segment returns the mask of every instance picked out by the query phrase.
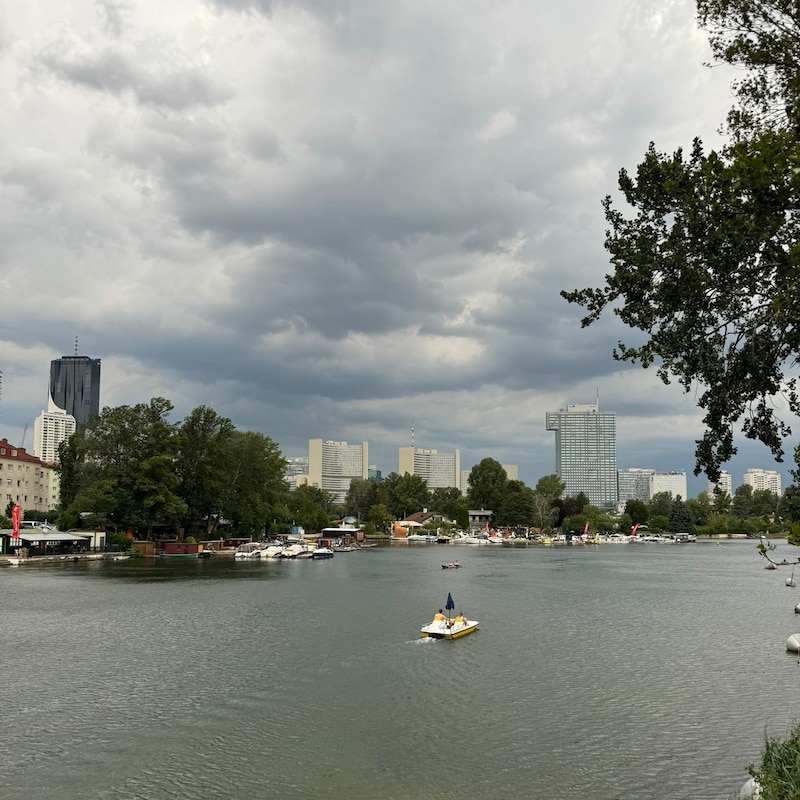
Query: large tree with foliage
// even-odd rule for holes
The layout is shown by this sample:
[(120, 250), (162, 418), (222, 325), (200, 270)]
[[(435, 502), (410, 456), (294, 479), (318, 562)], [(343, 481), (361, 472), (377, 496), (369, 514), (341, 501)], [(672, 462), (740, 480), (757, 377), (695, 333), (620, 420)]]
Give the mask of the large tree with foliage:
[(764, 442), (780, 461), (789, 426), (776, 410), (773, 396), (782, 395), (791, 415), (800, 413), (796, 382), (791, 374), (800, 348), (800, 326), (796, 325), (800, 268), (800, 156), (797, 145), (800, 128), (800, 16), (795, 2), (788, 0), (698, 0), (698, 20), (709, 33), (714, 57), (744, 70), (734, 88), (737, 103), (727, 118), (731, 139), (719, 152), (709, 151), (696, 139), (688, 152), (661, 153), (652, 144), (633, 176), (621, 169), (618, 185), (627, 208), (620, 212), (608, 196), (603, 203), (608, 225), (606, 244), (613, 270), (602, 287), (562, 292), (565, 298), (586, 308), (583, 326), (591, 325), (609, 307), (631, 328), (647, 336), (632, 346), (620, 341), (613, 357), (656, 368), (665, 384), (677, 380), (687, 392), (699, 387), (698, 405), (704, 412), (705, 433), (697, 443), (695, 473), (705, 472), (716, 481), (722, 464), (735, 455), (734, 429), (739, 424), (747, 437)]
[(667, 528), (671, 533), (691, 532), (693, 528), (691, 519), (688, 511), (683, 501), (678, 496), (672, 503)]
[(389, 510), (399, 519), (420, 511), (430, 506), (430, 493), (426, 481), (419, 476), (406, 473), (396, 481), (389, 499)]
[(75, 493), (67, 513), (77, 518), (78, 513), (91, 514), (95, 519), (117, 527), (132, 528), (149, 535), (155, 526), (177, 532), (187, 510), (185, 502), (178, 495), (178, 478), (174, 468), (177, 452), (176, 428), (168, 419), (173, 407), (165, 398), (154, 398), (149, 402), (131, 406), (107, 407), (89, 421), (61, 452), (68, 457), (66, 463), (72, 485), (69, 491)]
[(177, 455), (175, 466), (179, 481), (178, 492), (188, 507), (184, 527), (187, 532), (195, 528), (201, 528), (206, 536), (212, 535), (219, 522), (228, 484), (235, 431), (233, 423), (206, 406), (200, 406), (192, 411), (180, 427), (177, 438)]
[(468, 500), (471, 508), (491, 510), (496, 513), (502, 501), (508, 479), (505, 470), (499, 462), (491, 458), (485, 458), (472, 468), (468, 480)]
[(278, 518), (279, 512), (285, 505), (289, 492), (284, 476), (286, 463), (277, 444), (269, 437), (257, 432), (247, 431), (235, 431), (230, 442), (227, 460), (228, 468), (228, 478), (223, 498), (222, 513), (239, 532), (258, 537), (267, 532), (272, 522)]

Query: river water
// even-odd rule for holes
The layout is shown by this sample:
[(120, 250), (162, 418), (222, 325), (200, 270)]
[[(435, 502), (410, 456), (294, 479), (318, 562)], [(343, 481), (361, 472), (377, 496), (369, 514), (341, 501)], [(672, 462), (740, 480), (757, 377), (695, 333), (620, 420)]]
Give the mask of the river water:
[[(759, 759), (765, 734), (783, 736), (798, 717), (799, 664), (785, 649), (786, 637), (800, 630), (800, 590), (785, 586), (788, 570), (766, 571), (752, 541), (679, 545), (604, 545), (576, 548), (399, 546), (337, 554), (333, 560), (267, 562), (135, 560), (4, 569), (0, 574), (0, 654), (3, 751), (0, 790), (2, 800), (251, 800), (261, 798), (330, 798), (334, 800), (668, 800), (725, 800), (747, 780), (746, 766)], [(458, 609), (481, 621), (480, 632), (459, 641), (419, 640), (418, 632), (450, 593)], [(463, 568), (442, 571), (441, 563), (457, 556)], [(777, 554), (791, 558), (799, 551), (781, 543)]]

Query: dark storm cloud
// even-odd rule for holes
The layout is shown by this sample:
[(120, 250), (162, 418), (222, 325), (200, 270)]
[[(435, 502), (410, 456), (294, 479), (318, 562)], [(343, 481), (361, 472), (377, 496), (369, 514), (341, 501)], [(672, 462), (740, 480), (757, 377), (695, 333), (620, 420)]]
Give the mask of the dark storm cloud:
[[(8, 342), (11, 382), (29, 392), (30, 420), (39, 412), (49, 358), (69, 352), (75, 334), (87, 353), (104, 358), (103, 402), (115, 405), (167, 394), (181, 414), (202, 403), (301, 452), (310, 437), (366, 440), (385, 472), (396, 468), (396, 447), (406, 443), (413, 419), (424, 447), (461, 449), (464, 466), (486, 455), (542, 475), (552, 468), (553, 438), (544, 428), (544, 413), (571, 402), (592, 402), (596, 392), (628, 422), (619, 445), (640, 436), (655, 461), (660, 440), (685, 449), (689, 465), (697, 424), (691, 399), (610, 358), (617, 339), (633, 340), (613, 315), (582, 331), (579, 309), (563, 302), (558, 291), (598, 284), (607, 270), (600, 199), (614, 189), (619, 167), (634, 167), (651, 139), (667, 150), (717, 126), (728, 104), (726, 81), (701, 71), (708, 47), (694, 30), (692, 1), (610, 0), (600, 8), (574, 0), (523, 4), (504, 0), (428, 3), (405, 0), (178, 0), (160, 5), (78, 0), (68, 8), (50, 0), (15, 15), (7, 49), (22, 80), (5, 82), (11, 114), (0, 159), (0, 289), (47, 313), (0, 320), (0, 337)], [(40, 359), (41, 382), (22, 366)], [(679, 441), (671, 424), (687, 429)]]

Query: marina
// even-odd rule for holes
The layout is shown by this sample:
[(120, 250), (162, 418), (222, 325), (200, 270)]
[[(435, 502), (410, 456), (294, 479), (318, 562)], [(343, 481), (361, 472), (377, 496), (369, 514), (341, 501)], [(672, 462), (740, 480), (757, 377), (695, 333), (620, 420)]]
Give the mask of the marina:
[[(247, 799), (255, 797), (410, 800), (641, 800), (725, 800), (747, 780), (746, 766), (759, 758), (765, 733), (783, 736), (797, 717), (798, 656), (786, 652), (786, 638), (800, 630), (797, 589), (786, 585), (784, 570), (766, 571), (753, 541), (662, 547), (466, 547), (457, 551), (463, 569), (442, 571), (440, 546), (379, 546), (325, 560), (141, 559), (62, 562), (2, 571), (3, 612), (0, 641), (4, 673), (14, 686), (4, 694), (4, 728), (9, 746), (2, 780), (4, 800), (166, 800), (177, 797)], [(481, 619), (480, 629), (455, 643), (420, 637), (420, 624), (444, 604), (449, 592), (467, 617)], [(459, 770), (422, 770), (434, 758), (460, 758)], [(779, 542), (780, 558), (797, 552)]]

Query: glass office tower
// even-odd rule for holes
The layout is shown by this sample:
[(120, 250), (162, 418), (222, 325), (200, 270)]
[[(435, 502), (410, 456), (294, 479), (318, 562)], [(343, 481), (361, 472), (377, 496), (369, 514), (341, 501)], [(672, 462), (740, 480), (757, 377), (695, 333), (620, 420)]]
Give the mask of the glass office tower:
[(574, 404), (555, 412), (547, 412), (546, 417), (546, 429), (556, 431), (555, 448), (556, 473), (565, 484), (564, 496), (576, 496), (580, 491), (587, 497), (590, 503), (600, 508), (613, 509), (618, 501), (617, 477), (615, 412), (599, 412), (599, 404)]
[(100, 411), (99, 391), (100, 387), (100, 359), (94, 359), (84, 356), (67, 356), (51, 361), (50, 378), (50, 396), (56, 406), (75, 418), (78, 428), (92, 416), (98, 415)]

